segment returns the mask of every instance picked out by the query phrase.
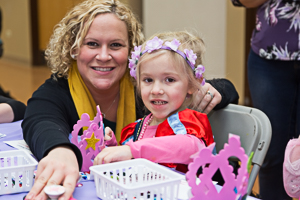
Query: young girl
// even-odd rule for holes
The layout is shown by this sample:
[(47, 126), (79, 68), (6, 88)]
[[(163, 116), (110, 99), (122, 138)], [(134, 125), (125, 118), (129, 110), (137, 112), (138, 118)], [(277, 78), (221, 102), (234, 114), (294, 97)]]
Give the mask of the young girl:
[(185, 172), (187, 171), (187, 166), (192, 160), (191, 156), (207, 145), (213, 144), (213, 137), (212, 132), (207, 115), (193, 110), (188, 109), (188, 107), (193, 108), (192, 102), (195, 94), (201, 86), (205, 83), (202, 73), (205, 71), (202, 65), (202, 56), (205, 49), (203, 41), (199, 38), (185, 31), (183, 32), (173, 32), (163, 33), (155, 35), (143, 44), (142, 46), (136, 47), (129, 62), (130, 73), (136, 80), (137, 92), (141, 97), (145, 106), (150, 112), (150, 114), (139, 120), (126, 126), (122, 131), (120, 144), (124, 145), (122, 146), (105, 148), (102, 152), (98, 154), (94, 161), (94, 165), (136, 158), (144, 158), (176, 169)]

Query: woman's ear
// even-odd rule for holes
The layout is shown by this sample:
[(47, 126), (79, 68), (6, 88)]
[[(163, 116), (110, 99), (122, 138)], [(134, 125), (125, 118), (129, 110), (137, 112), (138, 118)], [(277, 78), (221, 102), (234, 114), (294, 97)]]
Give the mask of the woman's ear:
[(70, 56), (71, 54), (72, 59), (76, 60), (77, 59), (78, 51), (77, 49), (74, 49), (70, 51)]

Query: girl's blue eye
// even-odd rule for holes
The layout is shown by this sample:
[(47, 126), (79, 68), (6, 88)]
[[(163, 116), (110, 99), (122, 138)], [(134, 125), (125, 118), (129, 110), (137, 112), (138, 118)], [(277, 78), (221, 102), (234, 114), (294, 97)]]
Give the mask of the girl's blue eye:
[(176, 80), (172, 78), (167, 78), (166, 81), (169, 82), (174, 82)]
[(152, 81), (152, 79), (150, 78), (145, 78), (143, 81), (147, 83), (153, 82)]

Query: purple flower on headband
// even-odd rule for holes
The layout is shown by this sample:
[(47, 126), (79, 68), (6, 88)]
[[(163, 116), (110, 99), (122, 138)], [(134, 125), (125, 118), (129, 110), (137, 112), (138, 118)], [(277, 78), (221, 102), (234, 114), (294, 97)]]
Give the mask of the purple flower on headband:
[(195, 65), (195, 60), (197, 59), (197, 55), (193, 53), (193, 50), (184, 49), (184, 53), (185, 53), (187, 58), (190, 62), (191, 63), (194, 65)]
[(136, 67), (139, 59), (141, 55), (141, 51), (142, 47), (140, 44), (140, 46), (136, 46), (134, 47), (134, 51), (132, 52), (131, 59), (129, 59), (129, 63), (128, 66), (130, 69), (130, 75), (136, 79)]
[(135, 59), (129, 59), (129, 63), (128, 66), (130, 69), (135, 66), (136, 66), (136, 64), (137, 60)]
[(204, 77), (201, 83), (201, 86), (204, 86), (205, 84), (205, 79)]
[(130, 71), (130, 75), (136, 79), (137, 78), (136, 75), (136, 66), (135, 66), (131, 68)]
[(165, 46), (170, 47), (173, 51), (177, 51), (177, 50), (180, 45), (181, 44), (179, 40), (175, 39), (174, 38), (172, 42), (167, 41), (166, 43), (165, 41)]
[(140, 56), (141, 56), (141, 52), (142, 46), (140, 45), (141, 46), (136, 46), (134, 47), (134, 51), (132, 52), (131, 59), (134, 59), (139, 60)]
[(155, 37), (151, 40), (150, 40), (146, 43), (145, 52), (146, 50), (149, 54), (150, 53), (154, 50), (160, 49), (162, 47), (163, 41), (156, 36), (157, 37)]
[(203, 73), (205, 72), (205, 67), (202, 65), (198, 65), (195, 69), (195, 76), (198, 80), (199, 79), (203, 78), (203, 79), (201, 85), (203, 86), (205, 84), (205, 80), (203, 77)]

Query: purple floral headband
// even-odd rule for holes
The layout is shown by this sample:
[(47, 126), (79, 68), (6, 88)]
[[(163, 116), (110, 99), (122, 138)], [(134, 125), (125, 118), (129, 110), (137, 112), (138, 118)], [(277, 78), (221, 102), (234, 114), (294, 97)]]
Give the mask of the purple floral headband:
[(161, 45), (163, 44), (163, 40), (159, 39), (157, 36), (150, 40), (146, 43), (145, 51), (141, 52), (142, 48), (142, 46), (135, 46), (134, 48), (134, 52), (132, 52), (131, 59), (129, 59), (129, 61), (130, 75), (136, 79), (136, 69), (138, 61), (142, 55), (146, 53), (150, 53), (155, 50), (161, 49), (170, 50), (175, 52), (182, 56), (190, 66), (195, 72), (195, 77), (199, 79), (203, 78), (201, 85), (203, 86), (205, 83), (205, 79), (203, 77), (203, 74), (206, 68), (202, 65), (198, 65), (195, 69), (195, 60), (197, 59), (197, 55), (193, 53), (193, 50), (184, 49), (184, 53), (179, 50), (178, 49), (181, 43), (177, 39), (173, 39), (173, 40), (174, 41), (170, 42), (169, 41), (165, 42), (165, 46)]

